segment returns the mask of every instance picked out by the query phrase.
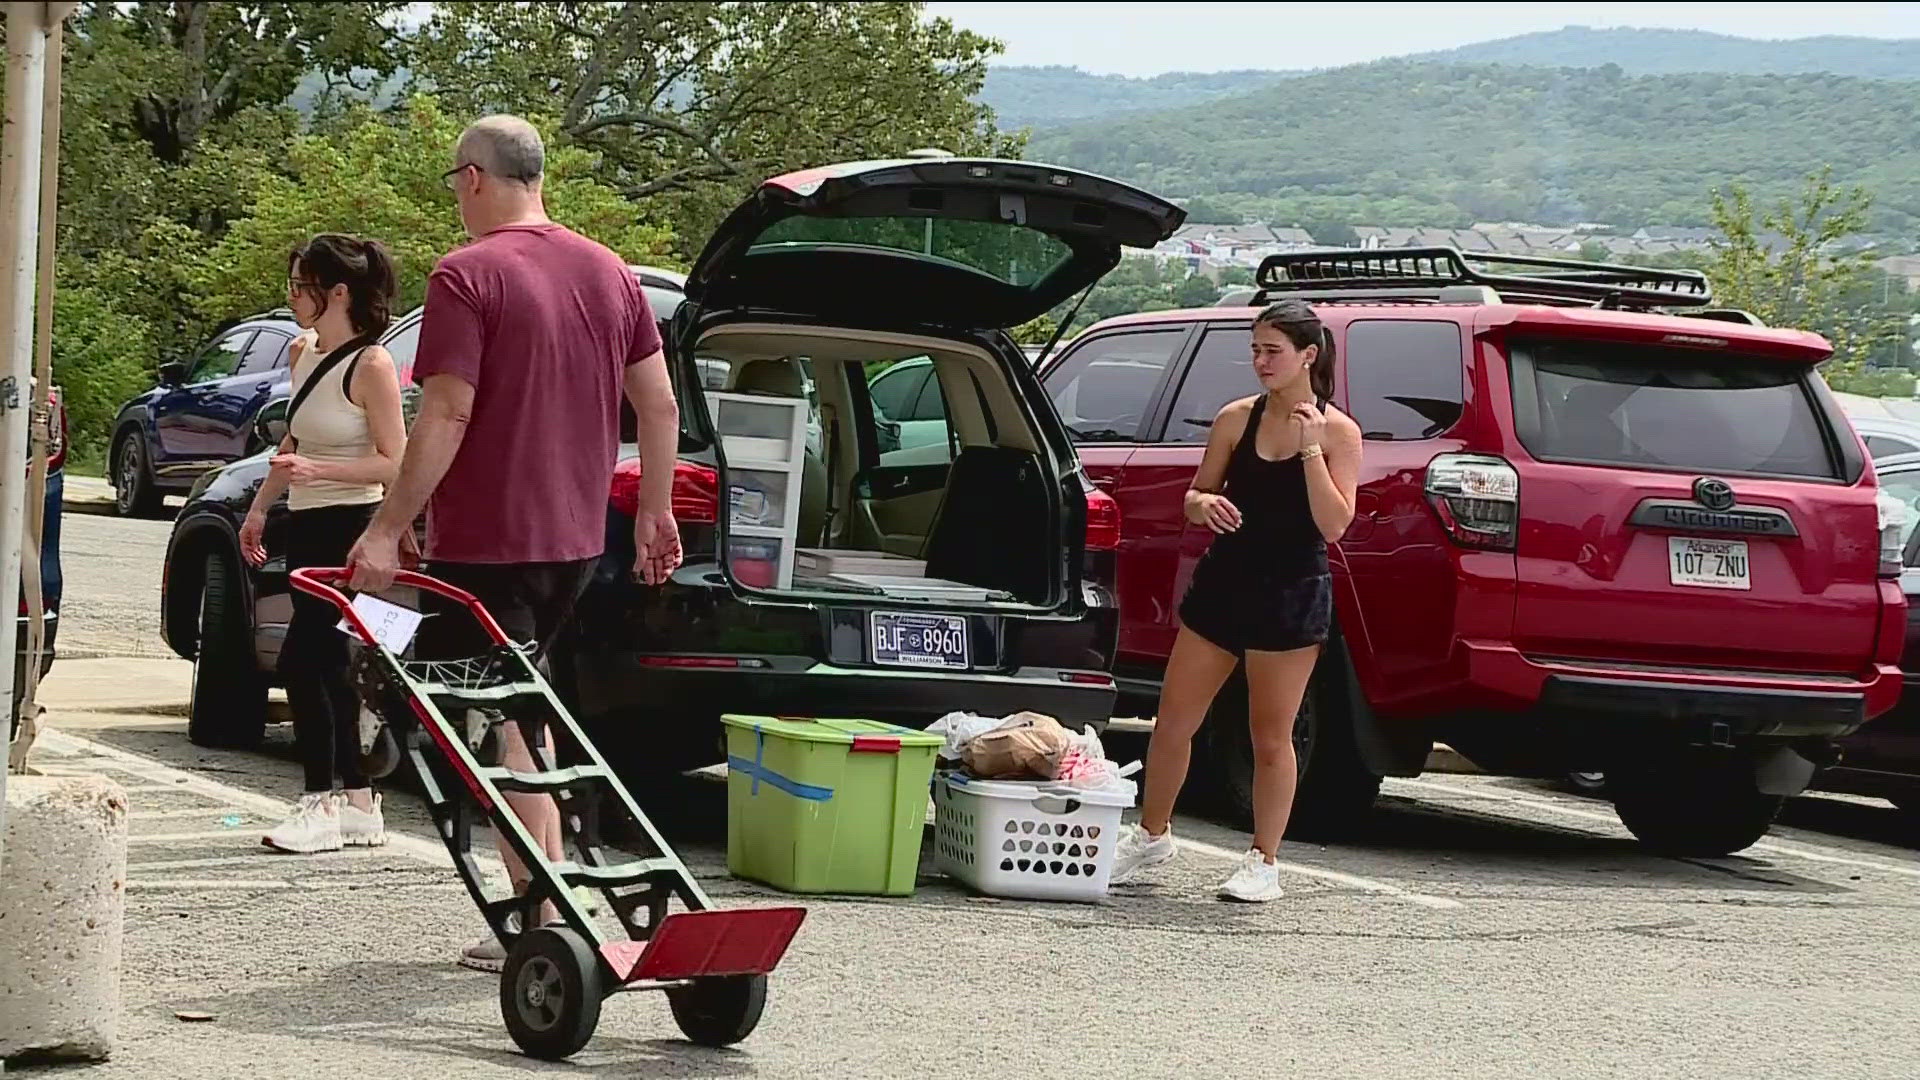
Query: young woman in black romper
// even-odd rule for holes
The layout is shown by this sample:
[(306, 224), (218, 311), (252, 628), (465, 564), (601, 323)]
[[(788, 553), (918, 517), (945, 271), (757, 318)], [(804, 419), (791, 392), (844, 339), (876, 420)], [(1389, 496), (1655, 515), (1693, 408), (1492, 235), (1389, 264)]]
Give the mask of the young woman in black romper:
[(1205, 456), (1184, 503), (1189, 522), (1210, 528), (1217, 536), (1197, 566), (1179, 612), (1181, 626), (1167, 669), (1149, 750), (1141, 822), (1121, 834), (1113, 880), (1122, 881), (1175, 857), (1170, 818), (1188, 768), (1191, 741), (1225, 680), (1245, 662), (1254, 763), (1254, 838), (1242, 864), (1219, 889), (1223, 898), (1259, 903), (1281, 896), (1275, 856), (1290, 814), (1297, 782), (1291, 729), (1331, 621), (1331, 594), (1326, 547), (1344, 533), (1352, 518), (1361, 447), (1360, 429), (1332, 406), (1334, 350), (1328, 331), (1307, 304), (1284, 299), (1259, 313), (1252, 332), (1252, 361), (1264, 393), (1226, 405), (1212, 426)]

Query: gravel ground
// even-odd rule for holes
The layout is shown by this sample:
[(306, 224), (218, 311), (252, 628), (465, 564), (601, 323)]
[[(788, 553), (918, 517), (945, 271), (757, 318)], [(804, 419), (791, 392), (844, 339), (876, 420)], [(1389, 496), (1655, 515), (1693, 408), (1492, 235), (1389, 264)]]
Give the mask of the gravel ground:
[[(1920, 866), (1911, 825), (1878, 802), (1827, 798), (1796, 800), (1774, 837), (1733, 858), (1677, 861), (1644, 855), (1601, 804), (1508, 779), (1441, 776), (1388, 782), (1379, 810), (1354, 842), (1286, 848), (1286, 900), (1263, 907), (1226, 906), (1210, 897), (1247, 837), (1202, 819), (1181, 819), (1182, 859), (1095, 906), (978, 899), (930, 871), (910, 900), (808, 898), (809, 918), (780, 972), (762, 1028), (736, 1051), (698, 1051), (680, 1042), (662, 1000), (642, 993), (609, 1000), (595, 1041), (569, 1065), (542, 1065), (515, 1054), (499, 1022), (496, 981), (454, 967), (451, 953), (481, 928), (408, 791), (391, 793), (389, 823), (408, 840), (378, 851), (299, 860), (262, 854), (256, 839), (298, 787), (287, 731), (276, 727), (259, 753), (202, 752), (183, 739), (186, 664), (152, 660), (161, 524), (70, 518), (68, 628), (80, 643), (122, 659), (76, 660), (66, 648), (47, 689), (55, 728), (35, 762), (50, 772), (105, 772), (128, 786), (132, 812), (122, 1048), (113, 1063), (70, 1072), (92, 1078), (302, 1078), (332, 1074), (482, 1080), (540, 1074), (669, 1077), (870, 1077), (971, 1080), (983, 1075), (1168, 1078), (1281, 1074), (1320, 1077), (1913, 1077), (1920, 1050), (1920, 1002), (1909, 960), (1920, 926)], [(644, 794), (703, 883), (727, 904), (793, 901), (726, 875), (722, 789), (694, 782)]]

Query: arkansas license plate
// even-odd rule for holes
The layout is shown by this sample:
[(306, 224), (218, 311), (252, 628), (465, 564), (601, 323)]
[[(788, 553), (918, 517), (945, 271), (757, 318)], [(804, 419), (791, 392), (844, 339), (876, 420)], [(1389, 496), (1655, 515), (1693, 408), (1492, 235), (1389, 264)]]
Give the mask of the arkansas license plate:
[(962, 670), (969, 666), (969, 646), (966, 619), (956, 616), (890, 612), (871, 612), (869, 641), (873, 663), (880, 665)]
[(1733, 590), (1751, 590), (1748, 543), (1744, 541), (1668, 537), (1670, 582), (1676, 586)]

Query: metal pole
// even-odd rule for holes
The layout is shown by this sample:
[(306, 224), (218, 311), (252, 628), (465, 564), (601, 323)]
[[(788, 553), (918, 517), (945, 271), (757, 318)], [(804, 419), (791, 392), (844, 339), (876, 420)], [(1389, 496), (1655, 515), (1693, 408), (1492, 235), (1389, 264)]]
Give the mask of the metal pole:
[[(51, 352), (54, 314), (57, 210), (61, 121), (61, 87), (64, 20), (74, 7), (74, 3), (47, 3), (46, 23), (48, 38), (44, 78), (39, 226), (34, 371), (30, 419), (29, 474), (25, 499), (25, 521), (21, 573), (28, 620), (26, 649), (16, 647), (17, 661), (26, 663), (17, 715), (31, 722), (37, 711), (36, 699), (45, 647), (45, 601), (41, 562), (44, 540), (48, 448), (53, 432)], [(24, 768), (29, 745), (23, 745), (18, 765)]]
[[(7, 628), (0, 636), (0, 687), (11, 688), (14, 664), (14, 620), (3, 618), (5, 612), (17, 612), (28, 432), (27, 386), (32, 364), (32, 329), (47, 36), (48, 5), (38, 2), (8, 3), (4, 126), (0, 128), (0, 620)], [(6, 770), (0, 767), (0, 840), (4, 837)], [(12, 708), (0, 709), (0, 727), (11, 738)]]

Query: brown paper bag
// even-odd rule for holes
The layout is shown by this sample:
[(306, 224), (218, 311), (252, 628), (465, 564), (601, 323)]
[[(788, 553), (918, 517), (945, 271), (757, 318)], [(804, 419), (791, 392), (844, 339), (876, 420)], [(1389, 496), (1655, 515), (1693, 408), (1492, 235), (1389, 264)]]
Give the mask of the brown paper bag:
[(1052, 778), (1059, 760), (1071, 741), (1069, 734), (1054, 718), (1036, 713), (1022, 712), (1009, 717), (1001, 726), (974, 738), (962, 752), (963, 762), (971, 775), (985, 779), (1039, 778)]

